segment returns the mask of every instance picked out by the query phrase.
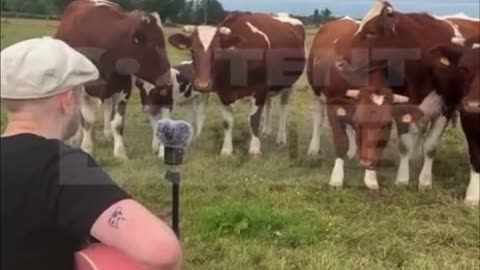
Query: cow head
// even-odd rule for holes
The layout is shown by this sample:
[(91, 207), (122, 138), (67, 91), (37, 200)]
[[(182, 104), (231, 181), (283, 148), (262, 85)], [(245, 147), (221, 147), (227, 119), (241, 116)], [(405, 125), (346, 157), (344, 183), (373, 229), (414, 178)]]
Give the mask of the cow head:
[(343, 99), (340, 105), (336, 105), (335, 109), (336, 116), (340, 119), (354, 124), (359, 148), (358, 155), (361, 164), (368, 169), (373, 169), (377, 166), (381, 159), (385, 148), (390, 137), (393, 121), (408, 125), (420, 120), (423, 116), (422, 111), (416, 106), (407, 104), (410, 98), (395, 94), (390, 89), (384, 88), (370, 88), (354, 89), (348, 90), (345, 96), (351, 99)]
[(397, 34), (398, 17), (398, 13), (394, 11), (393, 6), (389, 3), (385, 1), (377, 1), (365, 16), (362, 21), (357, 31), (354, 35), (351, 43), (352, 55), (345, 55), (343, 59), (346, 65), (346, 69), (354, 72), (377, 66), (382, 66), (386, 63), (386, 59), (381, 54), (379, 49), (402, 48), (408, 48), (402, 36)]
[(460, 43), (458, 39), (451, 40), (456, 44), (447, 44), (434, 47), (429, 52), (429, 60), (433, 75), (435, 86), (439, 91), (443, 91), (445, 96), (454, 100), (455, 104), (461, 103), (461, 109), (467, 112), (480, 113), (480, 43), (478, 43), (479, 38), (475, 37), (468, 40), (462, 40)]
[(215, 68), (218, 62), (222, 58), (220, 54), (224, 53), (226, 49), (233, 49), (241, 43), (242, 39), (237, 36), (232, 36), (231, 31), (228, 27), (200, 26), (184, 26), (184, 32), (189, 33), (189, 36), (179, 33), (172, 35), (169, 39), (170, 44), (179, 49), (190, 49), (192, 56), (193, 64), (195, 72), (195, 76), (193, 83), (196, 90), (202, 92), (211, 91), (215, 80), (216, 75)]
[(173, 86), (164, 87), (160, 88), (153, 85), (146, 81), (142, 80), (138, 78), (135, 78), (135, 86), (139, 89), (140, 95), (140, 99), (142, 106), (142, 112), (154, 116), (159, 114), (161, 108), (166, 108), (173, 109)]
[(161, 20), (157, 13), (136, 12), (131, 14), (131, 27), (129, 33), (129, 40), (125, 42), (119, 41), (118, 47), (120, 52), (120, 59), (116, 64), (116, 70), (122, 73), (129, 74), (133, 74), (154, 85), (160, 88), (167, 87), (171, 84), (170, 77), (170, 65), (166, 50), (166, 44), (162, 29)]

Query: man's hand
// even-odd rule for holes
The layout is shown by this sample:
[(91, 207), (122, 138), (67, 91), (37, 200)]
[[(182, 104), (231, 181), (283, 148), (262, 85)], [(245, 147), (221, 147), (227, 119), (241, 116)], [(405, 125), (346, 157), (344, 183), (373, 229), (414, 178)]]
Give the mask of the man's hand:
[(91, 230), (91, 235), (104, 244), (115, 248), (125, 253), (126, 255), (152, 270), (176, 270), (180, 268), (182, 254), (180, 245), (178, 240), (171, 229), (144, 207), (134, 200), (123, 200), (113, 205), (104, 212), (95, 222)]

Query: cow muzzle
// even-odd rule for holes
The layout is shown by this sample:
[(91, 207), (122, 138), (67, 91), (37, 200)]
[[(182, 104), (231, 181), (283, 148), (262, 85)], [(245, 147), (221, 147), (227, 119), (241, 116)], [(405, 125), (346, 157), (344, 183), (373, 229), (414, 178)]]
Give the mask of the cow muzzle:
[(194, 83), (195, 90), (199, 91), (200, 92), (206, 92), (211, 91), (212, 87), (212, 85), (211, 81), (199, 81), (195, 80)]
[(166, 88), (171, 87), (173, 83), (172, 78), (172, 74), (170, 70), (160, 76), (155, 82), (156, 87), (161, 88)]
[(462, 106), (464, 111), (468, 113), (480, 113), (480, 101), (464, 101)]

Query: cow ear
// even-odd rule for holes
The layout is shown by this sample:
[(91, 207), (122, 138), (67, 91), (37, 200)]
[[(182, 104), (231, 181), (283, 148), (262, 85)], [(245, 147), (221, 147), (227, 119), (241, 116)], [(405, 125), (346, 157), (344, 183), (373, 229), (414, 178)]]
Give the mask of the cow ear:
[(191, 48), (191, 38), (183, 34), (179, 33), (170, 36), (168, 40), (171, 45), (176, 48), (182, 50)]
[(327, 110), (329, 114), (333, 114), (336, 118), (342, 121), (351, 122), (353, 121), (353, 117), (355, 112), (355, 103), (353, 100), (344, 98), (341, 98), (337, 99), (333, 99), (329, 100), (327, 106)]
[(431, 48), (428, 52), (433, 65), (449, 66), (454, 65), (458, 65), (459, 62), (463, 54), (464, 50), (463, 46), (455, 44), (449, 44), (447, 45), (441, 45)]
[(409, 104), (403, 104), (399, 105), (394, 105), (393, 108), (393, 112), (394, 116), (398, 123), (409, 124), (415, 123), (419, 121), (423, 118), (424, 114), (423, 112), (418, 106)]
[(245, 40), (241, 37), (237, 36), (226, 36), (223, 40), (223, 48), (230, 49), (232, 49), (238, 47), (238, 45), (242, 43)]

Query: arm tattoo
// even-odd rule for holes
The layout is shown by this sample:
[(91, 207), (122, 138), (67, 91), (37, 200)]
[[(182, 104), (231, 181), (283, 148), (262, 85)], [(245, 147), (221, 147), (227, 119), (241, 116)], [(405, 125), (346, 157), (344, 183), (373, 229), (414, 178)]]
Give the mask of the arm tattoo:
[(114, 228), (117, 229), (119, 228), (120, 222), (124, 221), (126, 220), (124, 215), (123, 210), (121, 207), (117, 207), (110, 217), (108, 221), (109, 225)]

